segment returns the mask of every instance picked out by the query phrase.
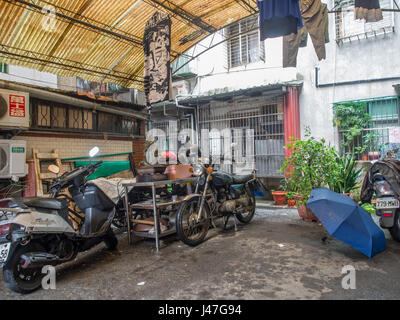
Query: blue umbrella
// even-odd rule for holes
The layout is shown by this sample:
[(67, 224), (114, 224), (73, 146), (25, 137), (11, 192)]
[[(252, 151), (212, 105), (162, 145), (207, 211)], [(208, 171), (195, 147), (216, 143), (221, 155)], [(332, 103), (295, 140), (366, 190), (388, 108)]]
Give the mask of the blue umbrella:
[(370, 258), (373, 256), (386, 249), (386, 241), (384, 233), (375, 223), (368, 212), (358, 205), (346, 195), (336, 193), (328, 189), (321, 188), (312, 190), (309, 200), (306, 205), (310, 208), (319, 219), (331, 236), (340, 240), (358, 250)]

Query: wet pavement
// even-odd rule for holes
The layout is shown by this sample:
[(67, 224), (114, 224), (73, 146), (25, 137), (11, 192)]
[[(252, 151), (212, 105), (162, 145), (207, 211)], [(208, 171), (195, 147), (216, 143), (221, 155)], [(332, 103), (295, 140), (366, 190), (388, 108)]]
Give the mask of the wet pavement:
[[(79, 255), (73, 262), (57, 267), (57, 286), (55, 290), (39, 290), (28, 295), (15, 294), (6, 288), (0, 274), (0, 300), (37, 299), (234, 299), (400, 299), (400, 244), (388, 239), (386, 251), (370, 259), (343, 243), (330, 237), (325, 242), (321, 239), (328, 235), (320, 224), (300, 221), (296, 209), (279, 209), (266, 206), (257, 209), (255, 218), (250, 224), (240, 227), (238, 231), (210, 230), (205, 242), (197, 247), (193, 248), (186, 246), (173, 237), (163, 241), (160, 254), (156, 256), (153, 241), (147, 240), (128, 246), (126, 233), (119, 236), (119, 248), (117, 252), (108, 252), (102, 244), (85, 253)], [(356, 271), (356, 290), (343, 290), (342, 285), (342, 268), (347, 265), (353, 265)]]

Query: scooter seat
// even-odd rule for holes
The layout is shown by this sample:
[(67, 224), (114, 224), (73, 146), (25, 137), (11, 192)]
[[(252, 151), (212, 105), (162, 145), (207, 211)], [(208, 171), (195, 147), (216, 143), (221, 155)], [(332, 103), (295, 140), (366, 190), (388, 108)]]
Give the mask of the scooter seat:
[(233, 184), (243, 184), (251, 180), (252, 178), (253, 180), (253, 175), (251, 174), (247, 175), (240, 176), (234, 175), (232, 176), (233, 180)]
[(42, 208), (56, 210), (61, 210), (67, 208), (69, 206), (67, 201), (63, 199), (59, 200), (59, 199), (48, 198), (36, 197), (26, 197), (28, 198), (23, 198), (23, 202), (26, 206), (31, 207), (38, 208)]

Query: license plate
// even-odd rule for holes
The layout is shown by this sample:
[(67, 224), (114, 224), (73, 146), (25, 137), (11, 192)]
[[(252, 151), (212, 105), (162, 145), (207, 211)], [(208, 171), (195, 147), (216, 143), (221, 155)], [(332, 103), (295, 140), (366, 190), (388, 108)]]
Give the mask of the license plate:
[(399, 200), (398, 200), (394, 198), (379, 198), (381, 199), (377, 199), (376, 205), (376, 209), (394, 209), (399, 208)]
[(11, 243), (6, 243), (4, 244), (0, 244), (0, 263), (5, 263), (7, 260), (9, 252), (11, 245)]

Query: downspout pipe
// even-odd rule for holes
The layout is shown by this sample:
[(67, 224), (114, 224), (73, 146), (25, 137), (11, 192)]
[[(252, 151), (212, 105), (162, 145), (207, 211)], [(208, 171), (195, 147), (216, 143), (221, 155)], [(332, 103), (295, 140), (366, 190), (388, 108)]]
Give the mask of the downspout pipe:
[(346, 85), (351, 85), (369, 83), (377, 82), (382, 81), (387, 81), (400, 80), (400, 76), (393, 77), (377, 78), (361, 80), (357, 80), (340, 82), (327, 83), (323, 84), (319, 84), (319, 68), (315, 66), (315, 86), (318, 88)]

